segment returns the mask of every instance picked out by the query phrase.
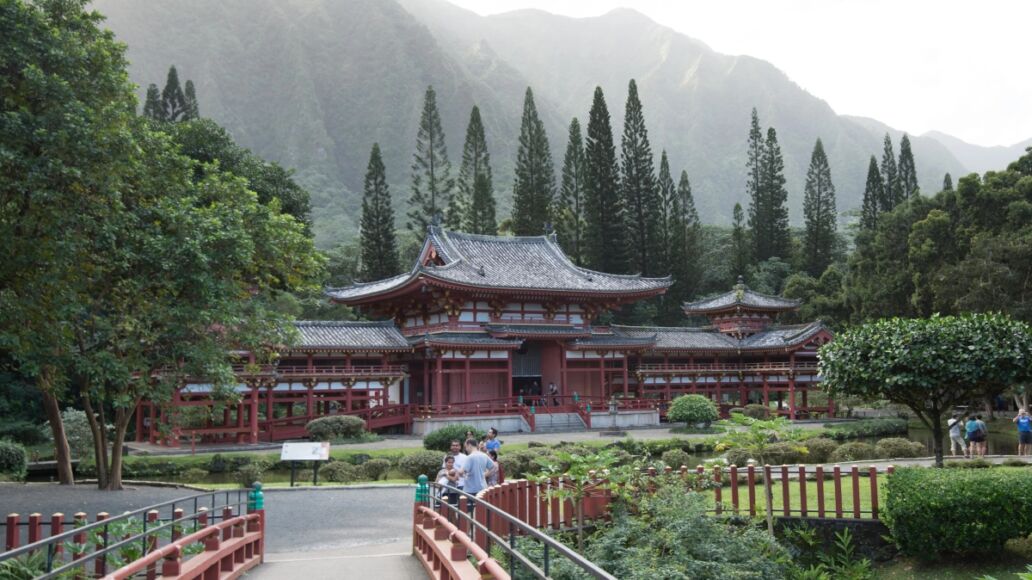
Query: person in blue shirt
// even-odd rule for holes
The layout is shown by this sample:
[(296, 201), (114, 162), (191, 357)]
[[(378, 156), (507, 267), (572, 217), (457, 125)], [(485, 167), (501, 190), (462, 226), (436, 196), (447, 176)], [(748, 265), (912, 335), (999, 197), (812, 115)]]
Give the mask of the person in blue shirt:
[(1018, 447), (1018, 456), (1024, 456), (1029, 455), (1032, 450), (1032, 418), (1025, 408), (1021, 408), (1018, 414), (1012, 421), (1017, 425), (1019, 438)]
[(496, 429), (492, 427), (487, 431), (486, 450), (489, 451), (499, 451), (501, 446), (501, 442), (497, 439), (498, 433)]
[(965, 428), (970, 449), (970, 455), (973, 459), (975, 456), (984, 457), (985, 453), (984, 444), (987, 438), (987, 431), (984, 423), (980, 419), (980, 415), (972, 415), (966, 423)]

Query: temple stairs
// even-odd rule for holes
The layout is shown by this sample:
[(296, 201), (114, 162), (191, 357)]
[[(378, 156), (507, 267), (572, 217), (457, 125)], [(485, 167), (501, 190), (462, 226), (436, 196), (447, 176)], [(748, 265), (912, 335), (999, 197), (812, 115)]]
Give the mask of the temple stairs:
[(583, 419), (576, 413), (539, 413), (535, 415), (535, 427), (534, 431), (537, 433), (546, 432), (557, 432), (582, 430), (586, 428)]

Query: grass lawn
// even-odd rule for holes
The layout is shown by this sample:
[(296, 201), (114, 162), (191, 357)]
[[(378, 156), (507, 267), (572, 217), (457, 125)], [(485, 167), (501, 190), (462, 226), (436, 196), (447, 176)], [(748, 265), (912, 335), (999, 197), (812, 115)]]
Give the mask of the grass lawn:
[(1018, 578), (1017, 573), (1026, 571), (1026, 560), (1012, 554), (1000, 554), (982, 559), (940, 559), (930, 562), (907, 558), (898, 558), (890, 562), (876, 566), (874, 571), (877, 578), (887, 580), (973, 580), (989, 574), (998, 580), (1014, 580)]
[[(860, 499), (859, 504), (862, 518), (869, 518), (871, 509), (870, 480), (862, 476), (859, 480)], [(801, 489), (798, 480), (789, 480), (788, 485), (790, 515), (796, 516), (801, 515)], [(853, 500), (851, 479), (843, 478), (842, 485), (842, 499), (843, 517), (852, 517)], [(817, 493), (818, 487), (816, 481), (806, 481), (807, 512), (811, 516), (817, 516)], [(784, 516), (783, 487), (781, 481), (774, 481), (772, 485), (773, 508), (776, 516)], [(824, 504), (827, 515), (834, 515), (835, 505), (834, 485), (832, 480), (824, 480)], [(756, 486), (756, 515), (761, 516), (765, 515), (766, 504), (765, 489), (759, 481)], [(739, 484), (739, 512), (748, 516), (749, 497), (747, 485)], [(730, 512), (732, 499), (730, 486), (723, 486), (721, 490), (725, 513)], [(879, 477), (878, 481), (879, 503), (880, 509), (884, 508), (885, 497), (884, 493), (885, 477)], [(706, 494), (715, 501), (715, 490), (709, 490)]]

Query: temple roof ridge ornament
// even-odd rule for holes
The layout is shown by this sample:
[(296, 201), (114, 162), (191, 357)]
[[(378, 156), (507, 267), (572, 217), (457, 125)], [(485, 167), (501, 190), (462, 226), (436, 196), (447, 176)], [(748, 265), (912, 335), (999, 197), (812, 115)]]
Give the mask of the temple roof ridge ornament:
[(801, 306), (802, 301), (797, 299), (791, 299), (761, 293), (750, 289), (744, 282), (743, 276), (739, 276), (737, 282), (731, 291), (718, 294), (699, 300), (683, 303), (682, 308), (686, 315), (707, 314), (744, 310), (748, 310), (773, 313), (778, 312), (796, 310)]

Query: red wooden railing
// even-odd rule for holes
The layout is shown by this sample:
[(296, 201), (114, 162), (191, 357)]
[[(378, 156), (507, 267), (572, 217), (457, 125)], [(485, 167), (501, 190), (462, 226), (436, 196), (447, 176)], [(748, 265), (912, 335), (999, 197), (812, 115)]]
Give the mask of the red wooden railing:
[[(424, 505), (417, 505), (413, 538), (413, 552), (431, 578), (442, 579), (478, 578), (500, 580), (509, 580), (510, 576), (502, 568), (497, 561), (490, 557), (486, 549), (474, 541), (443, 515)], [(469, 561), (470, 555), (475, 560), (475, 564)]]
[(724, 372), (736, 372), (740, 371), (757, 372), (767, 371), (772, 372), (793, 370), (797, 371), (815, 371), (819, 368), (817, 362), (800, 362), (732, 363), (718, 362), (719, 363), (683, 364), (644, 363), (631, 370), (643, 374), (662, 374)]
[(400, 376), (406, 374), (408, 370), (407, 365), (391, 365), (349, 366), (345, 365), (333, 366), (316, 366), (310, 367), (299, 365), (284, 366), (282, 365), (275, 368), (275, 374), (286, 377), (296, 376), (325, 377), (339, 376), (344, 377), (377, 377), (381, 376), (388, 377)]

